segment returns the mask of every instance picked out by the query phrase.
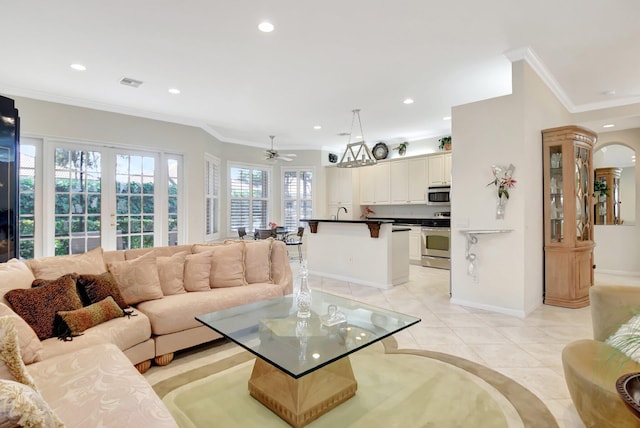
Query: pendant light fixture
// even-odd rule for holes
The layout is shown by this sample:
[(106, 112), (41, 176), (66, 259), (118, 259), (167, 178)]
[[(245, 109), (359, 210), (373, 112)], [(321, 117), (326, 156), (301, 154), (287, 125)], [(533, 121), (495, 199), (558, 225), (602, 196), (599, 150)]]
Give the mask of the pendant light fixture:
[[(360, 109), (356, 109), (352, 110), (352, 120), (351, 131), (349, 134), (349, 140), (345, 151), (340, 161), (336, 167), (345, 168), (361, 167), (366, 166), (375, 165), (377, 161), (373, 156), (371, 151), (365, 143), (360, 116)], [(351, 143), (351, 138), (353, 134), (353, 127), (357, 116), (362, 140), (363, 141)]]

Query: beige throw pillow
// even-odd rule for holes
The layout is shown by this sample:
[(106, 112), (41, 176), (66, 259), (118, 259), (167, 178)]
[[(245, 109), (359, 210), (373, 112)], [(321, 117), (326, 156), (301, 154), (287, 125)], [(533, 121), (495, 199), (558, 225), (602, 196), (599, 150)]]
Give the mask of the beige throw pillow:
[(7, 292), (13, 289), (29, 289), (35, 278), (31, 270), (27, 264), (15, 258), (4, 263), (0, 263), (0, 293), (1, 297), (0, 302), (6, 304), (8, 303), (4, 297)]
[(41, 342), (38, 338), (34, 330), (19, 316), (9, 307), (7, 305), (0, 303), (0, 316), (9, 316), (14, 318), (14, 322), (17, 332), (21, 356), (24, 363), (29, 364), (40, 361), (42, 360), (43, 346)]
[(162, 291), (165, 296), (185, 293), (184, 282), (184, 268), (186, 257), (190, 254), (186, 252), (180, 252), (171, 256), (165, 257), (157, 257), (156, 261), (160, 283)]
[(150, 252), (138, 258), (109, 264), (109, 270), (115, 278), (123, 298), (127, 304), (132, 305), (149, 300), (159, 299), (163, 297), (154, 253)]
[(212, 254), (211, 261), (211, 267), (210, 284), (211, 288), (218, 288), (240, 286), (245, 285), (244, 262), (244, 243), (234, 243), (229, 245), (215, 246), (210, 250)]
[(257, 283), (272, 283), (271, 266), (271, 252), (274, 239), (269, 237), (268, 239), (251, 242), (247, 242), (245, 245), (245, 279), (248, 284)]
[(103, 249), (99, 247), (85, 253), (76, 255), (54, 256), (30, 260), (29, 263), (35, 277), (39, 279), (55, 279), (67, 273), (88, 274), (99, 274), (105, 272), (106, 268), (103, 257)]
[(192, 292), (203, 291), (210, 291), (211, 259), (212, 255), (211, 251), (187, 255), (184, 266), (184, 288), (188, 291)]

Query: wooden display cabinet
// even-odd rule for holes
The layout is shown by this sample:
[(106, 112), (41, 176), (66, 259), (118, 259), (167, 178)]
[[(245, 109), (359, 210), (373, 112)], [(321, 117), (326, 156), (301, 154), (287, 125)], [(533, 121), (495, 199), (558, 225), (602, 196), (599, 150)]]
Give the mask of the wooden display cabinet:
[(589, 305), (589, 289), (593, 284), (593, 250), (594, 246), (593, 229), (593, 147), (598, 136), (593, 132), (578, 125), (542, 130), (543, 141), (544, 187), (544, 245), (545, 275), (544, 304), (573, 308), (579, 308)]
[(604, 225), (621, 224), (620, 211), (620, 178), (622, 170), (619, 168), (612, 167), (608, 168), (599, 168), (595, 170), (595, 181), (605, 182), (608, 190), (608, 195), (597, 194), (594, 203), (594, 216), (595, 224), (600, 225)]

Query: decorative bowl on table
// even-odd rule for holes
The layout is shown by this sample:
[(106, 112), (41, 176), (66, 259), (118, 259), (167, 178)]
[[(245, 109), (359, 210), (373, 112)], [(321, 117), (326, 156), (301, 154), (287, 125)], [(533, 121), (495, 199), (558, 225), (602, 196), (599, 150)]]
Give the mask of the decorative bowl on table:
[(640, 373), (636, 372), (623, 375), (616, 380), (616, 389), (619, 395), (627, 406), (636, 417), (640, 419)]

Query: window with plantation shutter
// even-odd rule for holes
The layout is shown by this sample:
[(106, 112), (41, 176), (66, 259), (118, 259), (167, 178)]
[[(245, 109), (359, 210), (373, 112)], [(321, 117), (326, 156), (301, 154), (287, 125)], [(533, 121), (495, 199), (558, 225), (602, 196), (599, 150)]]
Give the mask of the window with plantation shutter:
[(313, 177), (313, 172), (311, 168), (301, 169), (293, 169), (285, 168), (283, 171), (283, 177), (282, 181), (283, 185), (283, 205), (282, 209), (284, 222), (284, 226), (288, 229), (294, 230), (300, 226), (300, 220), (312, 218)]
[(245, 227), (248, 232), (255, 230), (257, 228), (268, 228), (270, 209), (269, 203), (270, 183), (270, 169), (264, 167), (244, 165), (230, 165), (229, 170), (229, 235), (237, 234), (238, 227)]
[(219, 210), (220, 164), (220, 160), (206, 153), (205, 158), (205, 240), (212, 240), (218, 238), (219, 232)]

